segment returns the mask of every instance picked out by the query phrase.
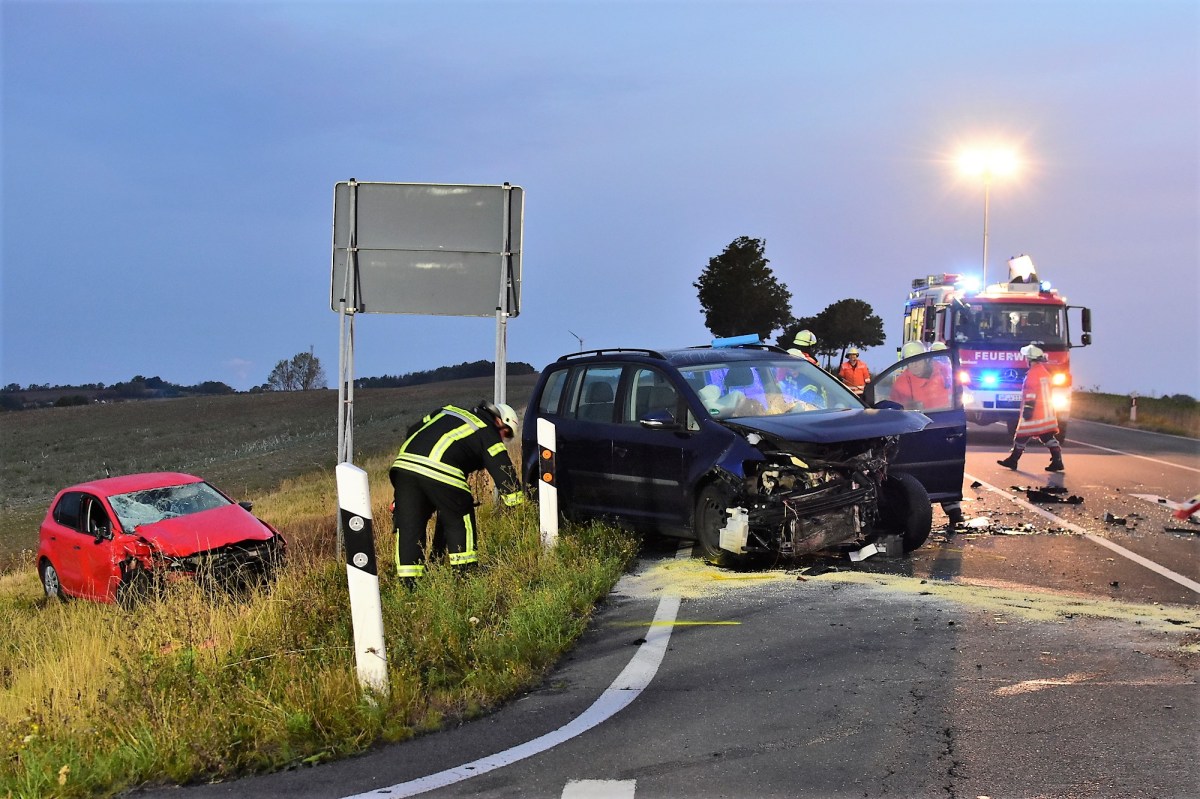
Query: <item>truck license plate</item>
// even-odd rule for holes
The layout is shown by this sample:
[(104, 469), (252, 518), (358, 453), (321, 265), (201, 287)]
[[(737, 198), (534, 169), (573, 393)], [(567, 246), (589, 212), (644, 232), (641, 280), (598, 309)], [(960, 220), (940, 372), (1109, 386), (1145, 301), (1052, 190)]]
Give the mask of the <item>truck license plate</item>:
[(1019, 393), (997, 393), (997, 402), (1020, 402), (1023, 396)]

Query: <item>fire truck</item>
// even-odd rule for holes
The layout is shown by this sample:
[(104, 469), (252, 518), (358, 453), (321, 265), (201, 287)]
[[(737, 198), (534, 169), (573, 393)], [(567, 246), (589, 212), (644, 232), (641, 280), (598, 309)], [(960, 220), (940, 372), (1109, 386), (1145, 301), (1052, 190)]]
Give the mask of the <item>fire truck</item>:
[[(1014, 433), (1023, 403), (1021, 390), (1028, 364), (1019, 349), (1032, 342), (1046, 352), (1052, 377), (1053, 401), (1060, 427), (1060, 439), (1065, 440), (1071, 400), (1070, 349), (1091, 344), (1091, 311), (1085, 307), (1068, 305), (1066, 298), (1038, 277), (1033, 261), (1027, 254), (1010, 259), (1008, 281), (978, 289), (977, 282), (958, 274), (937, 274), (914, 279), (904, 312), (903, 342), (920, 341), (928, 347), (940, 342), (957, 353), (959, 364), (958, 379), (968, 420), (983, 425), (1004, 421)], [(1072, 319), (1078, 320), (1079, 341), (1072, 341)]]

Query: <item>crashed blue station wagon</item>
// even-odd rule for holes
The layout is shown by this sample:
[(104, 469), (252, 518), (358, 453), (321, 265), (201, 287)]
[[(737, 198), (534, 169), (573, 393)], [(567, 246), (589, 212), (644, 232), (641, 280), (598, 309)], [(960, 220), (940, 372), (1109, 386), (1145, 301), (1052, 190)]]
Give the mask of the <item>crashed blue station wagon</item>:
[[(907, 553), (926, 541), (932, 524), (931, 496), (922, 483), (938, 486), (937, 500), (961, 490), (965, 445), (965, 419), (949, 424), (949, 434), (920, 440), (932, 418), (887, 401), (871, 409), (829, 373), (768, 344), (662, 350), (608, 349), (566, 354), (543, 370), (522, 424), (525, 480), (531, 486), (539, 484), (538, 418), (555, 424), (558, 506), (570, 520), (608, 519), (635, 529), (696, 540), (705, 560), (722, 566), (742, 566), (759, 559), (800, 555), (843, 545), (864, 545), (887, 535), (900, 535)], [(897, 465), (903, 448), (907, 464)]]

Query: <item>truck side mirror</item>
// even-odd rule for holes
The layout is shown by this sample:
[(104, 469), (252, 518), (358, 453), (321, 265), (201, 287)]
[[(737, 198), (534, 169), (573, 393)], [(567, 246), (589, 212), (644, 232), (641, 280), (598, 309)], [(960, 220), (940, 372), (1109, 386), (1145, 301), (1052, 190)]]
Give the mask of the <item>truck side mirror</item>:
[(1092, 337), (1091, 332), (1083, 332), (1081, 335), (1081, 341), (1083, 346), (1089, 346), (1092, 342)]
[(1082, 329), (1085, 335), (1084, 338), (1085, 343), (1090, 343), (1090, 333), (1092, 329), (1090, 308), (1083, 308), (1081, 312)]

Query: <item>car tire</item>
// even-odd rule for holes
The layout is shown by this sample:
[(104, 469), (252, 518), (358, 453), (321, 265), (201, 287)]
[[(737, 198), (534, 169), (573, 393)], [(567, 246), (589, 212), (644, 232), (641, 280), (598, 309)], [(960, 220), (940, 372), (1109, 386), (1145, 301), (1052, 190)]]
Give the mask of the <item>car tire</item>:
[(930, 534), (932, 526), (932, 509), (929, 497), (922, 484), (914, 477), (906, 473), (894, 472), (884, 481), (880, 506), (881, 526), (888, 534), (901, 534), (905, 554), (911, 553), (924, 544)]
[(39, 576), (45, 594), (48, 599), (56, 599), (64, 602), (67, 598), (63, 592), (61, 582), (56, 569), (50, 561), (43, 559), (39, 566)]
[(749, 560), (749, 556), (732, 553), (719, 547), (720, 531), (725, 525), (728, 518), (727, 510), (731, 497), (730, 492), (718, 484), (710, 483), (701, 490), (697, 499), (694, 521), (698, 547), (701, 557), (709, 564), (731, 569), (744, 568)]

